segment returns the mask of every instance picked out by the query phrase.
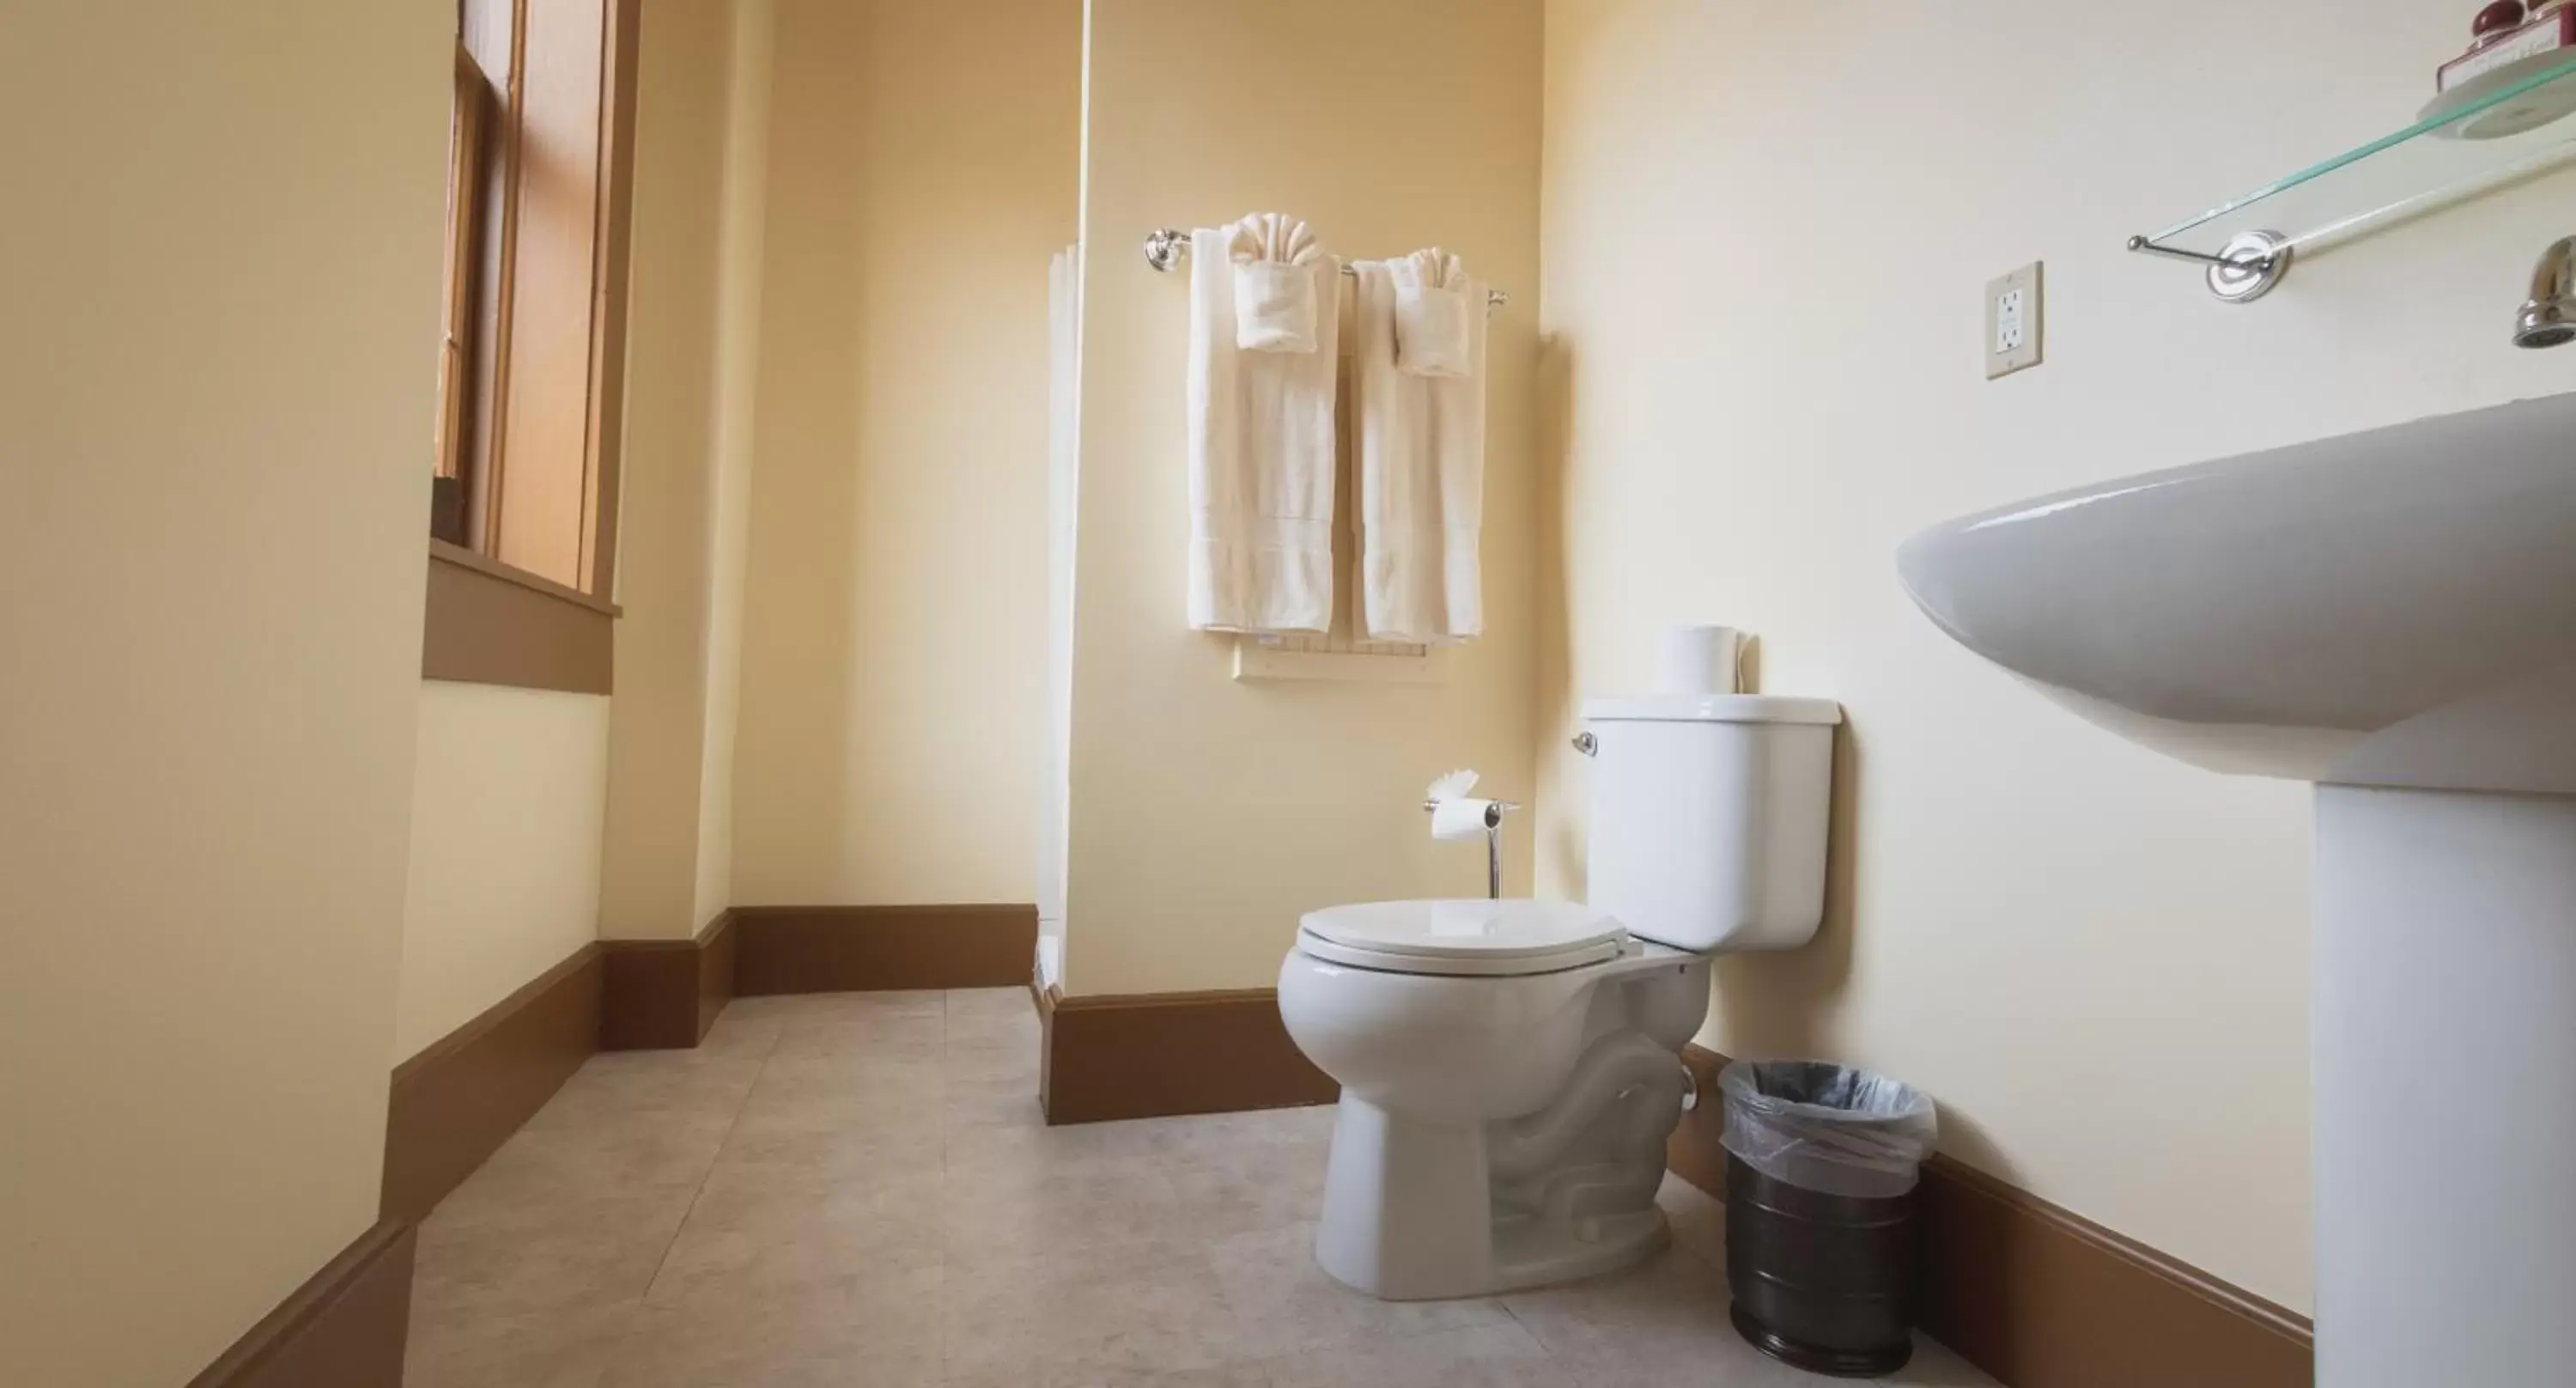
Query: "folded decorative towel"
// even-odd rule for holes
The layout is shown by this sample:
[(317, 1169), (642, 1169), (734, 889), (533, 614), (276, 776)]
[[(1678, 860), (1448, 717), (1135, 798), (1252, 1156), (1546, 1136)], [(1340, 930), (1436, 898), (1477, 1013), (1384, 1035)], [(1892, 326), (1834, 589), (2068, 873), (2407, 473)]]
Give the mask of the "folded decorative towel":
[(1353, 515), (1361, 546), (1362, 613), (1367, 637), (1376, 640), (1454, 644), (1482, 633), (1479, 551), (1484, 458), (1485, 314), (1467, 314), (1464, 344), (1456, 350), (1429, 353), (1458, 367), (1453, 375), (1423, 375), (1398, 368), (1400, 276), (1424, 284), (1423, 257), (1439, 270), (1438, 288), (1481, 306), (1485, 290), (1452, 258), (1434, 251), (1392, 262), (1357, 262), (1351, 374), (1360, 502)]
[(1305, 223), (1274, 212), (1248, 216), (1236, 224), (1227, 255), (1233, 266), (1237, 346), (1245, 351), (1315, 352), (1319, 289), (1311, 267), (1322, 256)]
[[(1313, 309), (1335, 303), (1337, 263), (1316, 246), (1303, 222), (1263, 213), (1228, 227), (1195, 230), (1191, 241), (1191, 325), (1187, 385), (1189, 493), (1192, 517), (1187, 590), (1187, 616), (1193, 628), (1249, 632), (1327, 631), (1332, 624), (1334, 580), (1332, 533), (1336, 466), (1335, 385), (1338, 360), (1337, 315)], [(1310, 344), (1305, 350), (1245, 349), (1237, 248), (1259, 251), (1253, 262), (1278, 264), (1291, 275), (1303, 275)]]
[(1470, 334), (1482, 318), (1464, 287), (1468, 280), (1461, 258), (1430, 247), (1389, 263), (1395, 283), (1395, 336), (1398, 369), (1410, 375), (1450, 378), (1471, 374)]

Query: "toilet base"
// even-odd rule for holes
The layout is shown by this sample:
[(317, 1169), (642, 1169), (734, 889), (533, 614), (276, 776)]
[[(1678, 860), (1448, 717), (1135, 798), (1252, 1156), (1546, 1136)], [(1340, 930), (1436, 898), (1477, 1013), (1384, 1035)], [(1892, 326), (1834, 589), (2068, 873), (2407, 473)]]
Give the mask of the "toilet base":
[[(1494, 1206), (1485, 1130), (1406, 1119), (1345, 1093), (1340, 1101), (1315, 1249), (1318, 1266), (1341, 1283), (1382, 1300), (1445, 1300), (1483, 1296), (1603, 1275), (1647, 1260), (1669, 1244), (1671, 1234), (1656, 1205), (1561, 1217)], [(1617, 1164), (1602, 1164), (1599, 1185), (1609, 1187), (1629, 1173)], [(1579, 1186), (1591, 1171), (1578, 1167), (1559, 1174)]]
[(1573, 1229), (1528, 1215), (1496, 1222), (1496, 1278), (1485, 1294), (1539, 1287), (1605, 1275), (1636, 1265), (1663, 1251), (1670, 1243), (1669, 1227), (1660, 1207), (1585, 1220)]

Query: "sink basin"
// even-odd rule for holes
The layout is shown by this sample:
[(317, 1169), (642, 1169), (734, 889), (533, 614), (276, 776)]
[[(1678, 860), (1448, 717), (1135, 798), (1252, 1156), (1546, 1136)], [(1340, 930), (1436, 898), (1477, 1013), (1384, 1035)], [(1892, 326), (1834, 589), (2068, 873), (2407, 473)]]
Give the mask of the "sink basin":
[(1939, 525), (1905, 542), (1897, 566), (1916, 603), (1954, 639), (2110, 731), (2202, 767), (2318, 782), (2312, 967), (2317, 1383), (2321, 1388), (2412, 1388), (2567, 1381), (2563, 1325), (2576, 1293), (2576, 894), (2576, 397), (2563, 395), (2084, 487)]
[(1899, 570), (1916, 603), (1954, 639), (2115, 733), (2212, 770), (2351, 784), (2576, 793), (2576, 395), (2520, 403), (2101, 484), (1995, 510), (1923, 531), (1900, 549)]

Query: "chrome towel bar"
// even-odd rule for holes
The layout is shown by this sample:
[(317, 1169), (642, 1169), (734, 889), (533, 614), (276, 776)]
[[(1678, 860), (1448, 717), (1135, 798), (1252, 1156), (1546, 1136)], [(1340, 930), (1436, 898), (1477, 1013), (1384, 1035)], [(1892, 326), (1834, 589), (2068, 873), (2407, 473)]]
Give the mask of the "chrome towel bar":
[[(1162, 228), (1149, 232), (1144, 238), (1143, 253), (1146, 263), (1158, 272), (1170, 272), (1177, 267), (1190, 248), (1189, 233), (1178, 228)], [(1502, 290), (1489, 288), (1487, 296), (1488, 312), (1509, 305), (1509, 294)], [(1347, 276), (1357, 273), (1349, 266), (1344, 264), (1340, 272)]]

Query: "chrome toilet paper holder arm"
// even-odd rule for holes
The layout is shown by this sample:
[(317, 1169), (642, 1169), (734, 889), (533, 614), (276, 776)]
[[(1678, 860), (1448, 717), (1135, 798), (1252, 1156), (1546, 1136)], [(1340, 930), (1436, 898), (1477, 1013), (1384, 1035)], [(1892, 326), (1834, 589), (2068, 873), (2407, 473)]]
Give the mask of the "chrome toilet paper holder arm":
[[(1488, 848), (1488, 898), (1494, 900), (1501, 900), (1501, 869), (1500, 848), (1502, 823), (1505, 815), (1519, 810), (1523, 807), (1517, 802), (1498, 800), (1488, 803), (1485, 815), (1485, 825)], [(1435, 799), (1424, 799), (1423, 808), (1426, 813), (1435, 811), (1441, 802)]]

